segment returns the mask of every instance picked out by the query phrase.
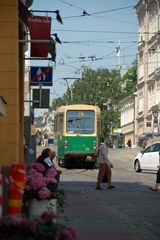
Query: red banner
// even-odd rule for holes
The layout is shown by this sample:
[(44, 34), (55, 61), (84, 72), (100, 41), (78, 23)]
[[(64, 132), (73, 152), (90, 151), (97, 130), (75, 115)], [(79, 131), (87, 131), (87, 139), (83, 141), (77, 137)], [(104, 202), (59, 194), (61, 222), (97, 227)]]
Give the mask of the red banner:
[(28, 18), (28, 26), (30, 30), (30, 34), (31, 40), (37, 40), (37, 42), (34, 43), (33, 41), (31, 44), (31, 57), (47, 57), (48, 53), (48, 51), (47, 49), (42, 43), (38, 42), (38, 40), (50, 40), (51, 24), (51, 17), (36, 16), (32, 16)]

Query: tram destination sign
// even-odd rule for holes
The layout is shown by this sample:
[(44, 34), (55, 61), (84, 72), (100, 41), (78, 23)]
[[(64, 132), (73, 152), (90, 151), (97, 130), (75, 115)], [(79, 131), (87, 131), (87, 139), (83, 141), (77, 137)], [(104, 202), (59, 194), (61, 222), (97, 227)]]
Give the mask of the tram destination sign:
[(40, 86), (38, 85), (47, 86), (52, 86), (52, 74), (53, 68), (50, 66), (46, 67), (38, 66), (34, 67), (36, 66), (32, 67), (31, 66), (30, 75), (30, 85), (33, 86)]

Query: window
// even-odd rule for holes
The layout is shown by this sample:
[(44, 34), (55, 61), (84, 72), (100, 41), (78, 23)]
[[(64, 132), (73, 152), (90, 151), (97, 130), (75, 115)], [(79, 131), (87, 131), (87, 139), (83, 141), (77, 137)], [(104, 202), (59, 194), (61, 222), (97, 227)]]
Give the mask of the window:
[(142, 64), (143, 62), (143, 52), (139, 53), (139, 64)]
[(84, 110), (69, 110), (68, 112), (67, 110), (66, 121), (66, 125), (67, 133), (71, 134), (75, 133), (76, 134), (90, 134), (94, 133), (95, 129), (94, 123), (95, 121), (95, 115), (94, 111)]
[(160, 89), (160, 80), (157, 80), (157, 89)]
[(144, 152), (145, 153), (153, 152), (154, 146), (155, 145), (152, 145), (148, 147)]
[(154, 143), (154, 147), (153, 151), (156, 152), (160, 152), (160, 143), (156, 143), (155, 145)]

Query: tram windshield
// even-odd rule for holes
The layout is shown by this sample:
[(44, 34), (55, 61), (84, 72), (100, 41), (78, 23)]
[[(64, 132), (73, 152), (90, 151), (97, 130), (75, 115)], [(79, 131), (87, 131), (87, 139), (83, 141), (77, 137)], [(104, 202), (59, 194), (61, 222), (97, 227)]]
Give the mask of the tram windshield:
[(69, 110), (67, 111), (66, 120), (66, 125), (67, 133), (70, 134), (90, 134), (94, 133), (94, 129), (95, 129), (94, 125), (95, 119), (95, 115), (94, 111), (90, 110)]

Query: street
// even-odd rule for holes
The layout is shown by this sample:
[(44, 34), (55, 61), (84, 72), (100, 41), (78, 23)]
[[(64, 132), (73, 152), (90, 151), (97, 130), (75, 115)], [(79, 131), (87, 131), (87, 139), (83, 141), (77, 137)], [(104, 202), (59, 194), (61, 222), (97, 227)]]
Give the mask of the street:
[(60, 188), (65, 189), (67, 199), (65, 208), (63, 213), (60, 213), (60, 220), (76, 228), (79, 233), (79, 240), (98, 240), (96, 239), (104, 240), (108, 239), (111, 240), (123, 239), (132, 240), (156, 240), (160, 239), (160, 225), (159, 221), (160, 217), (160, 191), (153, 192), (148, 189), (149, 186), (154, 184), (156, 177), (155, 172), (150, 172), (134, 173), (132, 165), (132, 160), (134, 156), (139, 149), (110, 149), (109, 154), (110, 161), (113, 163), (113, 185), (117, 188), (108, 190), (106, 184), (102, 184), (104, 189), (99, 191), (95, 190), (95, 185), (98, 169), (89, 170), (83, 169), (66, 169), (62, 168), (63, 172), (61, 178)]

